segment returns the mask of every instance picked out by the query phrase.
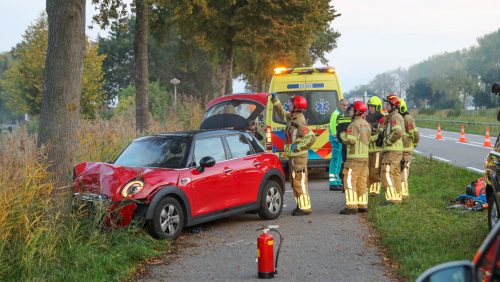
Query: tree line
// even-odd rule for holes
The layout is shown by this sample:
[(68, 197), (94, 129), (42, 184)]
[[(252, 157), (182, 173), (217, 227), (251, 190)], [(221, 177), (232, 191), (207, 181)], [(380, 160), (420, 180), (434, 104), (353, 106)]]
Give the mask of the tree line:
[(401, 68), (377, 74), (368, 84), (357, 86), (346, 95), (351, 96), (362, 96), (366, 91), (368, 95), (385, 96), (389, 93), (394, 92), (405, 97), (410, 107), (444, 109), (464, 109), (471, 100), (476, 108), (492, 108), (498, 105), (497, 97), (492, 95), (490, 90), (493, 83), (500, 80), (500, 29), (496, 31), (478, 38), (476, 45), (466, 49), (435, 55), (411, 66), (407, 69)]

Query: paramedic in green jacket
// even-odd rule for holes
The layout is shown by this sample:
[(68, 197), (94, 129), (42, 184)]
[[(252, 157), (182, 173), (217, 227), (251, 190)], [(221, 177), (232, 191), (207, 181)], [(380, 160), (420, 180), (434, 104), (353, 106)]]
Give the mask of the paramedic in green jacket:
[(329, 189), (332, 191), (343, 191), (342, 178), (342, 165), (345, 161), (345, 146), (338, 138), (339, 134), (338, 129), (344, 132), (351, 120), (351, 119), (346, 111), (349, 104), (346, 99), (339, 100), (337, 109), (332, 113), (330, 120), (330, 124), (329, 129), (330, 133), (329, 138), (332, 148), (331, 159), (329, 167)]

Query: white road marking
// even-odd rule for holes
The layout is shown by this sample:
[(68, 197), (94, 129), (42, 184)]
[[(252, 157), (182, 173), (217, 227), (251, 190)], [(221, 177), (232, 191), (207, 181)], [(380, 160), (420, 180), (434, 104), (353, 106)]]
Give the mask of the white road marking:
[(418, 154), (422, 154), (422, 152), (414, 149), (414, 152)]
[(445, 162), (452, 162), (450, 160), (436, 156), (432, 156), (432, 158)]
[(476, 172), (483, 173), (483, 170), (472, 167), (465, 167), (468, 169)]

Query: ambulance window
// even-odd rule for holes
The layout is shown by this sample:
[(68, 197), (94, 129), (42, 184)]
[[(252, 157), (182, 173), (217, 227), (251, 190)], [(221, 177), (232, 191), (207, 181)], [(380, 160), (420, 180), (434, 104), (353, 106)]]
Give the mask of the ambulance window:
[[(312, 90), (311, 91), (283, 92), (278, 93), (278, 98), (286, 110), (289, 111), (290, 107), (290, 98), (294, 95), (299, 95), (305, 97), (308, 103), (308, 108), (304, 114), (306, 120), (309, 125), (322, 125), (329, 124), (331, 114), (335, 110), (338, 99), (338, 92), (334, 90), (320, 91)], [(284, 118), (279, 116), (276, 111), (273, 111), (273, 121), (278, 123), (285, 124), (286, 122)]]

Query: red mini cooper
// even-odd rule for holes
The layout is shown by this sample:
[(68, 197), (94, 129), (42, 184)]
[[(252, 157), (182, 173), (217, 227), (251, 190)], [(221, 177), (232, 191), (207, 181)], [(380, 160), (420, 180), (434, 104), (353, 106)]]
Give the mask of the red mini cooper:
[(134, 140), (120, 155), (113, 164), (107, 163), (84, 162), (75, 166), (73, 188), (77, 200), (87, 202), (103, 202), (112, 213), (105, 220), (119, 226), (126, 226), (135, 218), (145, 220), (148, 232), (155, 238), (174, 239), (182, 233), (183, 228), (243, 212), (256, 211), (262, 219), (275, 219), (280, 215), (283, 207), (284, 173), (279, 159), (273, 154), (267, 153), (253, 135), (243, 131), (231, 130), (219, 130), (199, 131), (177, 132), (145, 137)]

